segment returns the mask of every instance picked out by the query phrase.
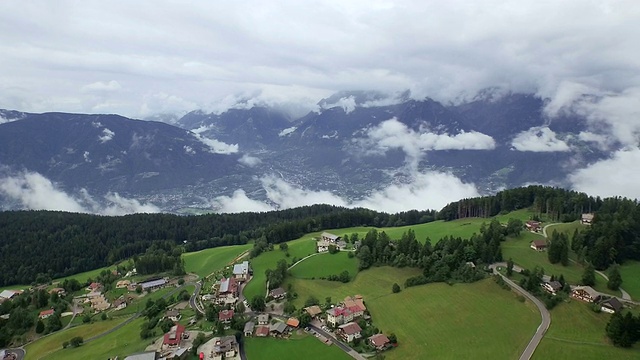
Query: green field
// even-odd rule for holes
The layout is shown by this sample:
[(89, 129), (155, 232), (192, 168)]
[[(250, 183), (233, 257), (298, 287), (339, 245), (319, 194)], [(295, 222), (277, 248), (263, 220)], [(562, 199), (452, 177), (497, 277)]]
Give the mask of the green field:
[(358, 273), (358, 261), (356, 257), (350, 258), (348, 256), (348, 252), (343, 251), (335, 254), (324, 253), (313, 256), (293, 267), (290, 271), (292, 277), (311, 279), (312, 278), (327, 277), (330, 275), (337, 275), (346, 270), (353, 277)]
[(624, 290), (628, 292), (633, 299), (640, 299), (640, 262), (636, 261), (627, 261), (622, 265), (620, 267), (620, 272), (623, 280), (622, 287)]
[(610, 318), (610, 314), (593, 312), (587, 304), (572, 299), (570, 302), (561, 304), (551, 311), (552, 320), (551, 325), (533, 356), (534, 359), (570, 359), (574, 358), (585, 359), (640, 359), (640, 348), (637, 344), (633, 349), (621, 349), (611, 345), (605, 335), (605, 327)]
[(320, 280), (288, 279), (299, 296), (294, 303), (300, 308), (310, 294), (321, 300), (330, 295), (335, 302), (349, 295), (362, 294), (373, 319), (374, 325), (386, 333), (395, 332), (401, 346), (385, 354), (388, 359), (448, 358), (452, 359), (473, 358), (513, 359), (518, 357), (530, 339), (539, 323), (539, 314), (532, 304), (518, 302), (512, 292), (503, 290), (489, 279), (471, 284), (456, 284), (452, 286), (442, 283), (425, 285), (404, 289), (399, 294), (393, 294), (391, 288), (393, 283), (403, 284), (405, 279), (420, 273), (418, 269), (405, 268), (379, 267), (360, 272), (354, 281), (346, 284)]
[(328, 346), (311, 336), (304, 336), (306, 337), (295, 339), (255, 338), (245, 338), (245, 346), (247, 358), (251, 360), (290, 359), (320, 360), (329, 359), (334, 359), (338, 360), (343, 359), (350, 359), (352, 358), (335, 345)]
[(62, 343), (76, 336), (81, 336), (84, 338), (88, 338), (102, 333), (114, 327), (118, 324), (124, 321), (124, 319), (115, 319), (117, 320), (98, 321), (92, 324), (85, 324), (73, 327), (69, 329), (56, 332), (40, 339), (26, 346), (25, 349), (27, 353), (26, 359), (40, 359), (53, 352), (62, 351)]
[(243, 245), (227, 246), (214, 248), (183, 254), (183, 258), (185, 262), (185, 270), (189, 273), (195, 273), (201, 277), (205, 277), (215, 271), (222, 268), (231, 262), (244, 251), (251, 249), (252, 245), (248, 244)]
[(587, 228), (587, 226), (580, 223), (580, 221), (573, 221), (575, 222), (553, 224), (547, 228), (547, 236), (551, 236), (554, 231), (568, 235), (570, 241), (575, 230), (581, 231)]

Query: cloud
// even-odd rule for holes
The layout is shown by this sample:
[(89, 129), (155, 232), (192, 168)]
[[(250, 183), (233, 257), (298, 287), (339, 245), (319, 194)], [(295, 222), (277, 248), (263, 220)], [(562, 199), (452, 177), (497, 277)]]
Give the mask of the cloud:
[(151, 203), (141, 204), (138, 200), (125, 198), (116, 193), (109, 193), (104, 196), (104, 206), (94, 199), (84, 188), (75, 196), (69, 194), (58, 188), (47, 178), (36, 172), (23, 172), (18, 174), (4, 176), (0, 181), (0, 194), (11, 200), (19, 203), (24, 209), (41, 210), (52, 210), (109, 215), (121, 215), (140, 212), (151, 213), (161, 212), (159, 208)]
[(247, 154), (245, 154), (237, 161), (244, 165), (251, 167), (253, 167), (261, 163), (261, 161), (259, 158), (251, 156)]
[(87, 162), (91, 162), (90, 157), (89, 159), (90, 153), (89, 151), (84, 151), (83, 156), (83, 157), (86, 163)]
[(608, 146), (610, 141), (608, 137), (602, 134), (598, 134), (586, 131), (583, 131), (578, 134), (578, 139), (585, 142), (589, 142), (596, 143), (599, 149), (604, 151), (608, 149)]
[(279, 132), (278, 136), (281, 137), (287, 136), (294, 132), (297, 128), (296, 126), (291, 126), (293, 127), (286, 128)]
[(232, 196), (219, 196), (211, 202), (213, 208), (219, 212), (266, 211), (276, 209), (283, 209), (316, 204), (327, 204), (348, 207), (361, 207), (392, 213), (411, 210), (440, 209), (450, 202), (463, 198), (480, 196), (474, 184), (466, 184), (452, 174), (439, 172), (424, 172), (414, 174), (409, 182), (393, 184), (372, 193), (364, 198), (352, 200), (345, 199), (328, 191), (317, 191), (301, 188), (272, 175), (266, 176), (261, 179), (262, 186), (266, 193), (267, 201), (262, 201), (248, 198), (244, 190), (236, 190)]
[(640, 163), (640, 149), (636, 147), (616, 151), (611, 158), (599, 161), (575, 172), (568, 177), (573, 189), (592, 195), (604, 197), (613, 196), (623, 196), (631, 198), (640, 199), (640, 184), (637, 179), (640, 178), (640, 169), (637, 164)]
[(109, 129), (108, 128), (104, 128), (100, 137), (99, 135), (99, 139), (101, 143), (104, 143), (108, 141), (112, 140), (115, 135), (115, 133)]
[(392, 149), (400, 149), (404, 151), (407, 157), (407, 162), (415, 169), (424, 151), (437, 150), (487, 150), (495, 148), (495, 142), (493, 138), (489, 136), (475, 131), (469, 132), (461, 132), (454, 135), (450, 135), (446, 133), (438, 134), (430, 132), (425, 129), (417, 132), (409, 128), (395, 118), (380, 123), (377, 127), (370, 128), (365, 131), (366, 138), (356, 139), (353, 141), (369, 153), (376, 153), (381, 154)]
[(335, 103), (327, 104), (323, 104), (322, 107), (324, 109), (330, 109), (336, 107), (342, 108), (345, 113), (348, 114), (354, 111), (357, 105), (356, 106), (356, 101), (354, 96), (348, 96), (350, 97), (345, 97), (341, 98), (337, 101)]
[(533, 127), (526, 131), (520, 133), (513, 139), (511, 144), (517, 151), (542, 152), (561, 152), (570, 151), (569, 145), (564, 141), (557, 138), (556, 133), (547, 127)]
[(203, 126), (199, 128), (191, 131), (195, 138), (205, 145), (210, 149), (209, 152), (217, 154), (231, 154), (236, 153), (240, 150), (238, 144), (227, 144), (221, 141), (203, 136), (202, 133), (210, 129), (211, 127)]
[(194, 149), (191, 147), (186, 145), (182, 148), (184, 149), (186, 154), (193, 155), (196, 153)]
[(81, 88), (81, 92), (87, 93), (88, 92), (111, 92), (116, 91), (121, 89), (120, 85), (116, 80), (112, 80), (108, 82), (96, 82), (86, 85)]

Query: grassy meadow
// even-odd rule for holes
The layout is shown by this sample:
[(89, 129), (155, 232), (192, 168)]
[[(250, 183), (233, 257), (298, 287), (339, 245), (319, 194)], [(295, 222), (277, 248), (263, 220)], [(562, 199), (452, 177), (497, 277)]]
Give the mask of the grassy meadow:
[(201, 277), (204, 277), (221, 268), (227, 265), (235, 259), (239, 255), (245, 251), (251, 249), (252, 245), (250, 244), (243, 244), (245, 245), (227, 246), (201, 250), (196, 252), (186, 253), (182, 255), (185, 262), (185, 269), (187, 273), (195, 273)]
[(335, 254), (324, 253), (311, 257), (295, 266), (290, 271), (291, 276), (298, 278), (313, 279), (311, 278), (327, 277), (331, 275), (337, 275), (346, 270), (347, 270), (352, 278), (358, 273), (358, 259), (354, 257), (349, 259), (348, 252), (343, 251)]
[(628, 261), (620, 266), (620, 271), (623, 281), (622, 288), (629, 293), (632, 298), (636, 300), (640, 299), (640, 261)]
[(312, 336), (305, 336), (301, 338), (284, 339), (266, 338), (245, 338), (245, 346), (247, 358), (253, 360), (292, 359), (319, 360), (332, 359), (339, 360), (343, 359), (346, 360), (352, 358), (338, 347), (334, 345), (329, 346), (324, 344)]

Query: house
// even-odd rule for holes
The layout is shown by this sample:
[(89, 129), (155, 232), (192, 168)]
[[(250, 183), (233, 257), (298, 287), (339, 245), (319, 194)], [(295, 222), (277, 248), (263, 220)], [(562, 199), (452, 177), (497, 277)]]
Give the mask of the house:
[(352, 321), (354, 317), (353, 313), (350, 309), (342, 307), (335, 307), (326, 311), (327, 317), (327, 323), (331, 323), (334, 326), (346, 323)]
[(213, 349), (213, 353), (214, 353), (212, 357), (218, 359), (235, 357), (239, 353), (239, 348), (235, 336), (231, 335), (229, 336), (221, 337), (212, 339), (214, 344)]
[(167, 280), (165, 279), (153, 279), (155, 280), (150, 280), (137, 284), (141, 286), (143, 291), (159, 289), (167, 284)]
[(162, 347), (166, 349), (167, 348), (179, 346), (183, 338), (185, 330), (185, 327), (179, 324), (177, 324), (170, 328), (169, 332), (164, 335)]
[(297, 318), (293, 317), (292, 317), (287, 320), (286, 325), (292, 327), (292, 328), (296, 328), (299, 326), (300, 322)]
[(174, 323), (179, 321), (181, 319), (181, 315), (179, 311), (177, 310), (167, 310), (165, 314), (165, 318), (167, 318), (174, 322)]
[(342, 337), (346, 342), (351, 342), (356, 339), (360, 338), (362, 329), (356, 322), (350, 322), (339, 326), (338, 335)]
[(96, 282), (92, 282), (87, 288), (88, 291), (93, 292), (99, 292), (101, 291), (103, 287), (102, 284)]
[(532, 220), (525, 222), (525, 226), (527, 229), (528, 230), (532, 232), (539, 232), (541, 229), (541, 223), (537, 221), (530, 221)]
[(321, 235), (321, 240), (329, 242), (334, 244), (340, 240), (341, 238), (341, 237), (327, 232), (323, 232)]
[(269, 335), (270, 329), (268, 326), (259, 326), (256, 328), (256, 332), (255, 332), (257, 337), (265, 337)]
[(613, 297), (611, 298), (606, 300), (600, 303), (601, 307), (600, 310), (609, 313), (614, 313), (619, 312), (623, 309), (623, 305), (617, 297)]
[(345, 241), (341, 240), (340, 240), (336, 242), (336, 245), (341, 249), (345, 249), (347, 247), (347, 243)]
[(230, 322), (234, 315), (234, 310), (223, 310), (219, 312), (219, 321), (223, 323), (230, 323)]
[(303, 309), (312, 317), (310, 318), (314, 318), (316, 317), (322, 313), (322, 311), (320, 307), (316, 305), (312, 305), (314, 306), (311, 306)]
[(368, 338), (369, 343), (373, 346), (378, 350), (382, 350), (391, 343), (390, 342), (390, 341), (386, 335), (382, 334), (377, 334)]
[(578, 286), (572, 291), (571, 296), (577, 299), (588, 302), (597, 302), (600, 298), (600, 294), (592, 288), (588, 286)]
[(157, 358), (157, 353), (154, 351), (150, 351), (148, 352), (143, 352), (130, 355), (124, 358), (124, 360), (156, 360)]
[(105, 295), (99, 294), (98, 296), (94, 296), (90, 298), (91, 307), (93, 308), (95, 312), (98, 312), (106, 310), (111, 306), (110, 304), (104, 296)]
[(219, 285), (218, 290), (216, 301), (220, 304), (236, 304), (238, 297), (238, 289), (239, 287), (236, 278), (231, 277), (229, 278), (222, 278)]
[(267, 325), (269, 322), (269, 314), (265, 314), (267, 313), (263, 314), (259, 314), (257, 318), (258, 320), (258, 325)]
[(556, 281), (549, 281), (551, 282), (546, 282), (543, 284), (543, 288), (548, 292), (554, 295), (563, 288), (562, 284), (560, 282)]
[(586, 225), (591, 225), (593, 221), (594, 217), (594, 214), (592, 213), (583, 213), (581, 217), (581, 224)]
[(343, 302), (343, 306), (347, 308), (354, 313), (354, 317), (359, 317), (364, 315), (364, 311), (366, 311), (366, 307), (364, 303), (363, 297), (360, 295), (355, 295), (354, 297), (346, 296)]
[(269, 297), (271, 297), (277, 300), (282, 299), (286, 296), (287, 292), (281, 287), (279, 287), (274, 289), (269, 292)]
[(129, 280), (121, 280), (116, 283), (116, 288), (119, 289), (124, 288), (128, 288), (131, 283)]
[(244, 336), (247, 337), (252, 335), (254, 330), (255, 324), (254, 322), (250, 321), (246, 323), (245, 322), (244, 331)]
[(248, 261), (243, 261), (243, 262), (239, 264), (235, 264), (233, 268), (233, 274), (236, 279), (241, 282), (244, 281), (248, 280), (248, 279), (251, 274), (250, 266)]
[(547, 248), (547, 244), (545, 240), (540, 239), (538, 240), (533, 240), (531, 243), (531, 248), (537, 251), (542, 251), (546, 249)]
[(18, 292), (13, 290), (2, 290), (4, 291), (0, 292), (0, 298), (7, 299), (11, 299), (18, 294)]
[(353, 243), (353, 247), (356, 251), (361, 245), (361, 241), (358, 240)]
[(50, 310), (45, 310), (40, 312), (39, 314), (39, 318), (41, 319), (45, 319), (49, 317), (54, 314), (54, 309), (48, 309)]
[(318, 253), (325, 252), (329, 251), (328, 250), (329, 245), (331, 245), (330, 241), (320, 240), (316, 242), (317, 251)]
[(274, 322), (276, 323), (270, 325), (269, 328), (269, 332), (274, 336), (279, 336), (285, 333), (287, 328), (286, 324), (282, 322)]
[(114, 309), (115, 311), (123, 309), (127, 307), (127, 303), (125, 299), (120, 298), (116, 300), (115, 300), (113, 304)]
[(59, 296), (65, 296), (66, 292), (64, 288), (63, 288), (55, 287), (57, 288), (52, 288), (49, 292), (49, 294), (56, 294)]

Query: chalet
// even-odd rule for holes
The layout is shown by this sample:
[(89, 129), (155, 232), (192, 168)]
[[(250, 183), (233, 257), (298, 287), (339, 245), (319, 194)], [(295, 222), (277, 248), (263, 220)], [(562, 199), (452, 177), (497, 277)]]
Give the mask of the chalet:
[(292, 328), (296, 328), (299, 326), (300, 322), (297, 318), (293, 317), (292, 317), (287, 320), (286, 325), (292, 327)]
[(592, 288), (588, 286), (577, 286), (571, 293), (571, 297), (584, 301), (589, 302), (596, 302), (600, 299), (601, 295), (597, 291)]
[(378, 350), (382, 350), (391, 343), (390, 342), (390, 341), (386, 335), (382, 334), (377, 334), (368, 338), (369, 343), (373, 346)]
[(150, 280), (137, 284), (141, 286), (143, 291), (153, 290), (158, 289), (165, 286), (167, 284), (167, 280), (165, 279), (157, 279), (153, 280)]
[(237, 280), (241, 282), (243, 281), (247, 281), (250, 275), (251, 275), (251, 271), (250, 266), (248, 261), (243, 261), (243, 262), (239, 264), (235, 264), (233, 268), (233, 274), (236, 279)]
[(216, 301), (220, 304), (234, 304), (237, 302), (238, 292), (238, 283), (235, 277), (229, 278), (222, 278), (219, 285), (218, 290)]
[(131, 285), (131, 281), (127, 280), (121, 280), (116, 283), (116, 288), (119, 289), (123, 288), (127, 288)]
[(172, 326), (170, 331), (165, 334), (163, 340), (162, 346), (164, 349), (169, 348), (175, 347), (179, 347), (184, 336), (185, 331), (185, 327), (179, 324)]
[(361, 337), (361, 333), (362, 329), (356, 322), (350, 322), (339, 326), (339, 330), (337, 332), (339, 336), (343, 338), (346, 342), (350, 342)]
[(337, 235), (332, 234), (327, 232), (323, 232), (321, 235), (321, 240), (329, 242), (333, 244), (334, 244), (340, 240), (341, 240), (341, 237)]
[(99, 292), (101, 291), (103, 287), (102, 284), (96, 282), (92, 282), (87, 288), (88, 291), (93, 292)]
[(303, 309), (310, 315), (312, 319), (315, 318), (322, 313), (322, 311), (320, 307), (316, 305), (312, 305), (314, 306), (307, 307)]
[(257, 337), (265, 337), (269, 335), (270, 329), (268, 326), (259, 326), (256, 328), (256, 332), (255, 332)]
[(254, 329), (255, 323), (250, 321), (246, 323), (245, 322), (244, 330), (243, 332), (245, 337), (247, 337), (252, 336)]
[(613, 297), (611, 298), (606, 300), (600, 303), (601, 308), (600, 309), (605, 312), (610, 313), (614, 313), (619, 312), (623, 309), (623, 305), (617, 297)]
[(557, 292), (561, 290), (563, 286), (560, 282), (556, 281), (551, 281), (549, 282), (545, 282), (543, 285), (544, 290), (551, 294), (556, 295)]
[(532, 232), (537, 232), (541, 231), (541, 223), (537, 221), (534, 221), (530, 220), (525, 223), (525, 227), (528, 228), (526, 229)]
[(120, 298), (116, 300), (115, 300), (113, 304), (114, 309), (115, 311), (123, 309), (127, 307), (127, 303), (125, 299)]
[(286, 324), (282, 322), (274, 322), (276, 323), (270, 325), (269, 327), (269, 331), (273, 336), (277, 336), (282, 335), (286, 332), (287, 328)]
[(48, 309), (50, 310), (45, 310), (40, 312), (39, 314), (39, 318), (41, 319), (45, 319), (49, 317), (54, 314), (54, 309)]
[(547, 248), (547, 244), (545, 240), (540, 239), (538, 240), (533, 240), (531, 243), (531, 248), (537, 251), (542, 251), (546, 249)]
[(239, 350), (238, 344), (234, 335), (227, 336), (218, 338), (211, 339), (214, 343), (213, 350), (214, 356), (212, 357), (218, 359), (227, 358), (233, 358), (238, 354)]
[(593, 221), (594, 217), (594, 214), (592, 213), (583, 213), (581, 217), (581, 224), (586, 225), (591, 225)]
[(272, 298), (277, 300), (282, 299), (286, 296), (287, 292), (281, 287), (279, 287), (274, 289), (269, 292), (269, 297), (273, 297)]
[(258, 323), (258, 325), (267, 325), (269, 322), (269, 314), (265, 314), (267, 313), (263, 314), (259, 314), (257, 317)]
[(174, 322), (174, 323), (179, 321), (181, 319), (181, 315), (179, 311), (177, 310), (167, 310), (165, 314), (165, 318), (169, 319)]
[(219, 312), (219, 321), (223, 323), (230, 323), (234, 315), (234, 310), (223, 310)]
[(330, 244), (332, 243), (328, 242), (330, 241), (320, 240), (316, 242), (317, 251), (318, 253), (327, 252)]
[(52, 289), (49, 291), (49, 294), (57, 294), (59, 296), (65, 296), (66, 292), (64, 288), (61, 288), (57, 287)]

